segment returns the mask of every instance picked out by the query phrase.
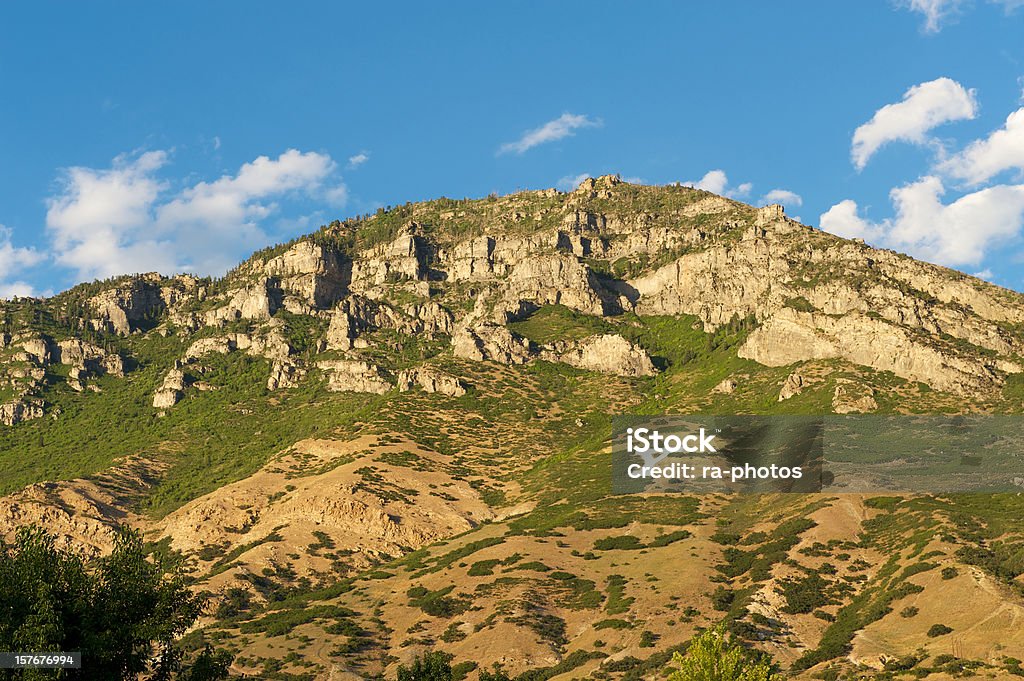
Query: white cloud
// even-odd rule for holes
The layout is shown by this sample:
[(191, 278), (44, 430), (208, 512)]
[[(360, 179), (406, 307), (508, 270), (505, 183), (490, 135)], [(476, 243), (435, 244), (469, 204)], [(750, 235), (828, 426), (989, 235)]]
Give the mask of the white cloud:
[(1003, 127), (992, 132), (986, 139), (974, 141), (962, 151), (938, 165), (940, 170), (956, 178), (964, 180), (972, 184), (979, 184), (1006, 170), (1015, 169), (1024, 170), (1024, 107), (1009, 115)]
[(20, 281), (6, 283), (0, 282), (0, 300), (10, 299), (16, 297), (32, 297), (37, 295), (35, 289), (28, 283)]
[(949, 266), (978, 265), (993, 246), (1018, 236), (1024, 226), (1024, 185), (1002, 185), (986, 188), (963, 196), (949, 204), (943, 204), (941, 198), (946, 190), (938, 177), (928, 176), (889, 192), (895, 210), (895, 217), (874, 223), (859, 217), (856, 202), (849, 200), (841, 201), (820, 217), (821, 229), (849, 238), (860, 237), (880, 245), (904, 251), (916, 257)]
[(570, 175), (564, 176), (557, 181), (556, 187), (564, 191), (571, 191), (575, 189), (585, 180), (592, 177), (589, 173), (582, 173), (574, 176)]
[(368, 152), (364, 151), (349, 157), (348, 162), (348, 168), (353, 169), (357, 168), (369, 160), (370, 157)]
[[(958, 16), (966, 8), (971, 4), (968, 0), (898, 0), (897, 4), (910, 10), (921, 14), (925, 20), (922, 30), (928, 33), (938, 33), (944, 25)], [(988, 0), (990, 4), (1002, 6), (1006, 14), (1010, 14), (1015, 10), (1024, 6), (1024, 0)]]
[(779, 203), (787, 207), (798, 207), (802, 205), (803, 201), (802, 197), (798, 194), (789, 190), (779, 188), (768, 191), (758, 202), (762, 205)]
[(989, 0), (994, 4), (1001, 5), (1007, 14), (1009, 14), (1020, 7), (1024, 7), (1024, 0)]
[(212, 182), (202, 182), (173, 193), (169, 184), (155, 175), (169, 160), (165, 151), (153, 151), (132, 157), (124, 155), (115, 158), (111, 169), (71, 168), (65, 172), (60, 193), (48, 201), (47, 224), (58, 264), (73, 268), (81, 279), (153, 270), (168, 273), (185, 270), (206, 274), (220, 274), (247, 252), (266, 245), (270, 239), (259, 223), (279, 210), (275, 200), (297, 193), (338, 204), (346, 199), (346, 189), (335, 177), (336, 165), (328, 155), (291, 149), (274, 159), (263, 156), (243, 165), (235, 176), (226, 175)]
[(22, 281), (6, 281), (6, 279), (22, 271), (39, 263), (45, 259), (43, 254), (32, 248), (15, 247), (11, 241), (12, 231), (0, 224), (0, 299), (16, 296), (29, 296), (35, 293), (33, 287)]
[(972, 119), (977, 115), (978, 106), (974, 91), (965, 89), (960, 83), (945, 77), (913, 86), (904, 93), (902, 101), (884, 106), (875, 113), (871, 120), (857, 128), (853, 136), (851, 155), (854, 165), (862, 170), (873, 154), (884, 145), (893, 141), (902, 141), (917, 144), (929, 142), (928, 132), (939, 125), (957, 120)]
[(920, 13), (924, 16), (925, 22), (922, 28), (925, 32), (934, 33), (940, 31), (944, 23), (958, 14), (965, 0), (904, 0), (901, 5), (912, 11)]
[(850, 239), (857, 238), (873, 241), (878, 240), (882, 235), (882, 230), (877, 226), (858, 216), (858, 204), (849, 198), (834, 205), (827, 211), (820, 216), (819, 221), (820, 228), (835, 235)]
[(526, 131), (517, 141), (502, 144), (498, 151), (499, 155), (512, 152), (521, 154), (539, 145), (550, 142), (557, 141), (575, 134), (576, 129), (591, 127), (600, 127), (603, 123), (598, 119), (590, 119), (585, 115), (565, 114), (536, 128)]
[(752, 183), (743, 183), (736, 187), (730, 188), (727, 175), (722, 169), (716, 169), (708, 172), (698, 181), (693, 181), (683, 182), (682, 185), (699, 189), (730, 198), (741, 198), (748, 195), (753, 187)]
[(988, 281), (992, 281), (995, 275), (991, 269), (986, 268), (986, 269), (973, 273), (972, 276), (981, 279)]

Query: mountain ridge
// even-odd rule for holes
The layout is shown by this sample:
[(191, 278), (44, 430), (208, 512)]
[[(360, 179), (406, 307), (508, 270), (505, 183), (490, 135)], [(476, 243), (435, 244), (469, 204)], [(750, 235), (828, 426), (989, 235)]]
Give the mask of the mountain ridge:
[[(178, 561), (216, 602), (201, 631), (233, 643), (241, 657), (235, 668), (273, 678), (375, 677), (423, 650), (441, 648), (484, 668), (497, 661), (520, 673), (546, 666), (552, 678), (650, 678), (666, 650), (683, 645), (695, 628), (722, 621), (799, 673), (847, 663), (882, 668), (878, 655), (898, 658), (942, 646), (890, 604), (950, 587), (964, 598), (991, 602), (994, 583), (1007, 594), (998, 607), (1022, 617), (1013, 522), (1020, 500), (954, 502), (932, 498), (611, 496), (605, 480), (609, 417), (621, 413), (1021, 413), (1024, 409), (1024, 297), (966, 275), (824, 233), (788, 219), (780, 205), (757, 208), (687, 187), (642, 187), (608, 176), (583, 182), (578, 189), (407, 204), (343, 222), (256, 253), (220, 279), (142, 275), (80, 285), (49, 299), (0, 302), (0, 404), (12, 406), (0, 431), (0, 458), (6, 474), (0, 501), (0, 534), (32, 522), (48, 524), (70, 545), (103, 552), (122, 521), (143, 528), (155, 554)], [(993, 674), (1007, 671), (996, 643), (1013, 653), (1022, 642), (986, 630), (980, 614), (965, 645)], [(678, 600), (657, 591), (674, 568), (680, 568)], [(959, 570), (957, 579), (918, 583), (942, 566)], [(799, 601), (809, 589), (825, 595), (810, 611)], [(930, 617), (960, 617), (919, 606)]]

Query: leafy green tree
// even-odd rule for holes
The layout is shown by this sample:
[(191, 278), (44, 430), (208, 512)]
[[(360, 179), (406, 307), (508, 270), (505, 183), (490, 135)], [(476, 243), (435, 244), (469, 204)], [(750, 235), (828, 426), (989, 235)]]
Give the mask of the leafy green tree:
[(692, 640), (685, 656), (678, 652), (674, 653), (668, 681), (780, 681), (782, 677), (775, 673), (769, 658), (763, 654), (747, 649), (734, 639), (728, 639), (723, 625), (703, 632)]
[(160, 567), (147, 559), (139, 533), (125, 528), (117, 536), (112, 554), (87, 564), (78, 554), (57, 547), (52, 536), (37, 528), (21, 528), (12, 544), (0, 543), (0, 650), (27, 652), (82, 652), (81, 670), (29, 670), (22, 672), (0, 672), (0, 678), (39, 679), (80, 679), (86, 681), (134, 681), (142, 676), (151, 681), (208, 681), (226, 678), (232, 656), (206, 647), (190, 666), (185, 663), (185, 653), (176, 641), (194, 623), (202, 611), (203, 599), (190, 591), (179, 574), (164, 575)]
[(400, 664), (397, 674), (398, 681), (453, 681), (453, 674), (450, 662), (453, 656), (443, 652), (431, 652), (415, 659), (409, 668)]

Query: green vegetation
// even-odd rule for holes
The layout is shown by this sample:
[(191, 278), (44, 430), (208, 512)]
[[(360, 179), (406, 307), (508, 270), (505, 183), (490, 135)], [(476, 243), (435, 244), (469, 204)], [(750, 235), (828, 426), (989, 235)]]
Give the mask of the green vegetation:
[(452, 656), (442, 652), (430, 652), (421, 657), (417, 657), (410, 666), (400, 665), (397, 671), (397, 681), (455, 681), (450, 661)]
[(930, 638), (934, 638), (946, 635), (953, 631), (952, 627), (942, 624), (933, 624), (925, 634)]
[[(4, 613), (0, 620), (0, 648), (9, 651), (39, 652), (80, 651), (85, 662), (78, 678), (100, 681), (154, 678), (200, 681), (226, 678), (232, 655), (206, 646), (189, 662), (177, 639), (199, 618), (203, 608), (203, 599), (189, 591), (180, 575), (165, 576), (159, 566), (147, 561), (140, 536), (125, 529), (118, 535), (112, 554), (87, 565), (76, 553), (56, 548), (53, 537), (38, 528), (22, 527), (12, 545), (0, 543), (0, 601)], [(52, 679), (52, 671), (30, 670), (17, 674), (10, 670), (0, 673), (1, 678)]]
[(692, 640), (685, 654), (675, 652), (672, 658), (672, 667), (666, 670), (668, 681), (775, 681), (781, 679), (770, 660), (764, 654), (744, 648), (738, 641), (729, 638), (721, 626), (704, 632)]

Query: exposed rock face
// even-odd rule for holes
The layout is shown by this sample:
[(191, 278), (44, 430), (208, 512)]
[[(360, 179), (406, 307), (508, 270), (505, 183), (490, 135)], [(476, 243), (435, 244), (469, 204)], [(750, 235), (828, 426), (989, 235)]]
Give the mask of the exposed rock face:
[(712, 392), (722, 394), (733, 394), (738, 386), (738, 381), (732, 378), (725, 378), (712, 389)]
[(354, 341), (361, 332), (387, 328), (406, 335), (424, 334), (430, 338), (440, 334), (450, 334), (454, 323), (451, 313), (434, 301), (410, 304), (401, 311), (385, 303), (359, 295), (352, 295), (341, 302), (333, 311), (325, 339), (328, 350), (347, 350), (353, 347)]
[(419, 385), (426, 393), (439, 393), (453, 397), (457, 397), (466, 394), (466, 385), (458, 378), (442, 371), (425, 367), (401, 371), (397, 378), (397, 388), (403, 392), (408, 391)]
[(458, 357), (478, 361), (493, 361), (504, 364), (523, 364), (531, 358), (529, 342), (509, 331), (506, 327), (491, 323), (485, 323), (471, 329), (463, 327), (457, 330), (453, 337), (453, 352)]
[(43, 403), (39, 400), (30, 399), (26, 400), (19, 400), (0, 404), (0, 424), (12, 426), (24, 421), (40, 418), (43, 416)]
[(191, 299), (201, 299), (205, 291), (196, 278), (185, 275), (165, 281), (159, 274), (151, 273), (133, 278), (90, 299), (89, 305), (95, 316), (91, 322), (94, 329), (126, 335), (136, 330), (143, 321), (154, 318), (172, 305)]
[[(655, 370), (645, 351), (615, 336), (537, 349), (505, 327), (544, 306), (562, 305), (581, 313), (616, 318), (623, 311), (644, 315), (696, 315), (709, 332), (740, 318), (753, 330), (738, 354), (771, 367), (817, 359), (839, 359), (964, 395), (999, 390), (1008, 374), (1022, 371), (1024, 312), (1019, 296), (950, 271), (825, 234), (792, 221), (778, 205), (755, 208), (692, 189), (631, 187), (612, 175), (584, 182), (574, 192), (530, 192), (488, 201), (404, 205), (405, 226), (395, 232), (390, 221), (374, 230), (373, 217), (365, 221), (366, 233), (348, 223), (275, 251), (276, 256), (257, 255), (218, 282), (185, 276), (169, 279), (153, 274), (123, 278), (86, 301), (87, 315), (80, 326), (123, 335), (147, 330), (184, 336), (191, 345), (182, 358), (186, 365), (210, 353), (246, 352), (272, 361), (268, 383), (277, 389), (295, 384), (324, 350), (348, 352), (352, 361), (377, 344), (408, 348), (407, 340), (450, 336), (455, 356), (519, 365), (538, 355), (591, 370), (627, 376), (649, 375)], [(46, 394), (45, 368), (57, 361), (71, 368), (67, 384), (76, 390), (98, 389), (89, 379), (100, 374), (124, 375), (126, 359), (81, 340), (55, 340), (25, 329), (3, 332), (0, 347), (12, 365), (0, 371), (0, 388), (19, 399)], [(288, 341), (297, 329), (323, 329), (328, 333), (299, 342), (304, 360), (296, 360)], [(367, 385), (382, 391), (387, 380), (370, 371)], [(182, 398), (169, 388), (158, 401), (170, 403)], [(221, 328), (215, 338), (188, 337), (210, 333), (204, 327)], [(385, 242), (373, 242), (379, 233), (394, 234)], [(728, 393), (725, 382), (714, 391)]]
[[(767, 226), (748, 229), (739, 241), (683, 255), (675, 261), (628, 282), (638, 314), (692, 314), (701, 318), (709, 331), (735, 318), (754, 317), (763, 323), (741, 350), (741, 355), (772, 367), (815, 358), (836, 357), (926, 383), (936, 388), (960, 393), (988, 389), (1000, 382), (1000, 372), (1020, 372), (1014, 361), (986, 359), (987, 350), (1002, 355), (1021, 354), (1021, 340), (1006, 331), (1005, 323), (1019, 324), (1022, 313), (1016, 308), (999, 305), (995, 291), (963, 280), (932, 266), (818, 233), (762, 209), (759, 220)], [(981, 349), (976, 354), (936, 337), (946, 333)]]
[(114, 354), (104, 356), (103, 361), (103, 370), (109, 375), (117, 377), (124, 377), (125, 373), (125, 365), (124, 360), (120, 355)]
[(50, 364), (53, 358), (53, 347), (51, 342), (46, 338), (38, 336), (30, 336), (21, 340), (21, 348), (36, 362), (44, 366)]
[(171, 369), (166, 375), (161, 385), (154, 394), (153, 403), (153, 407), (160, 409), (164, 409), (172, 407), (178, 403), (184, 396), (184, 392), (187, 386), (191, 383), (191, 379), (180, 369)]
[(187, 360), (198, 358), (210, 354), (226, 354), (238, 348), (234, 338), (224, 337), (199, 338), (187, 349), (184, 357)]
[(755, 225), (761, 227), (784, 221), (786, 218), (783, 206), (778, 204), (771, 204), (762, 207), (757, 210), (755, 218)]
[(805, 386), (805, 381), (803, 376), (798, 373), (794, 372), (787, 377), (778, 396), (778, 401), (784, 401), (802, 392)]
[(429, 249), (425, 240), (418, 235), (418, 226), (414, 223), (409, 223), (398, 237), (390, 243), (378, 246), (352, 264), (352, 289), (361, 292), (376, 286), (408, 280), (421, 280), (425, 278), (428, 268)]
[(55, 361), (63, 364), (84, 366), (88, 362), (105, 359), (105, 352), (100, 348), (92, 344), (75, 339), (58, 341), (55, 356)]
[(297, 297), (316, 309), (323, 309), (332, 305), (346, 294), (352, 275), (351, 264), (344, 261), (339, 254), (311, 241), (300, 241), (283, 254), (268, 261), (263, 269), (264, 273), (279, 280), (279, 286), (286, 295)]
[(327, 350), (349, 350), (352, 346), (352, 342), (356, 335), (356, 330), (357, 324), (349, 314), (341, 309), (337, 309), (332, 315), (325, 339)]
[(420, 304), (411, 304), (405, 308), (405, 313), (418, 321), (416, 333), (424, 333), (432, 337), (439, 334), (448, 335), (452, 333), (454, 325), (454, 319), (452, 314), (440, 304), (432, 301), (428, 301)]
[(848, 381), (843, 381), (836, 385), (832, 402), (833, 411), (838, 414), (861, 413), (869, 413), (877, 410), (878, 405), (870, 388), (863, 386), (858, 386)]
[(225, 306), (207, 312), (204, 323), (208, 326), (218, 326), (227, 322), (241, 319), (258, 320), (268, 320), (282, 305), (283, 293), (278, 286), (277, 279), (265, 278), (244, 288), (236, 289), (230, 292), (230, 298)]
[(789, 265), (783, 260), (773, 257), (770, 245), (764, 239), (749, 239), (729, 246), (713, 247), (703, 251), (687, 254), (668, 264), (629, 282), (637, 313), (656, 315), (691, 314), (700, 317), (709, 331), (737, 316), (742, 318), (754, 315), (762, 308), (775, 280), (784, 277)]
[(295, 362), (286, 360), (275, 360), (272, 366), (271, 373), (267, 381), (267, 390), (274, 390), (298, 387), (299, 384), (306, 374), (306, 370)]
[(380, 394), (388, 392), (392, 387), (382, 375), (378, 368), (364, 361), (350, 360), (325, 360), (317, 363), (317, 367), (326, 373), (328, 377), (328, 389), (332, 391), (373, 393)]
[[(904, 329), (873, 316), (854, 314), (838, 317), (783, 308), (752, 333), (739, 352), (741, 356), (769, 366), (782, 366), (809, 359), (843, 358), (873, 368), (890, 371), (907, 379), (925, 382), (938, 389), (959, 393), (990, 389), (998, 383), (997, 365), (981, 356), (974, 357), (964, 356), (952, 345), (933, 338), (924, 343)], [(1000, 365), (1004, 370), (1019, 371), (1011, 362)]]
[(558, 254), (523, 259), (512, 270), (508, 278), (508, 287), (504, 292), (505, 301), (528, 300), (538, 305), (553, 305), (560, 304), (587, 314), (600, 315), (605, 312), (605, 305), (599, 292), (602, 288), (595, 275), (575, 257)]
[(630, 377), (651, 376), (657, 372), (647, 352), (617, 334), (606, 334), (588, 338), (574, 343), (558, 343), (549, 350), (541, 354), (543, 358), (566, 363), (579, 368), (610, 374)]

